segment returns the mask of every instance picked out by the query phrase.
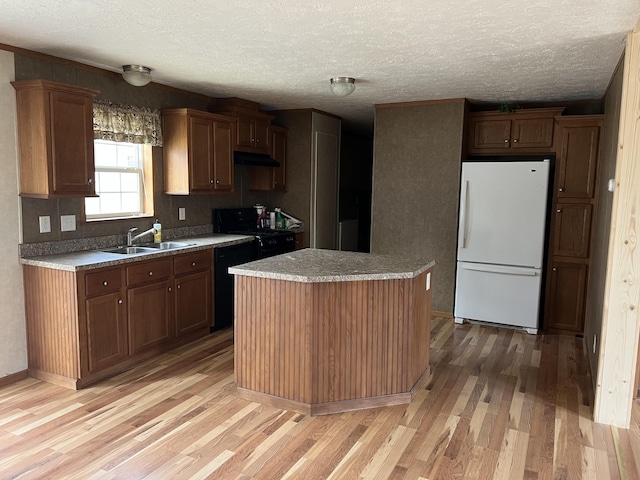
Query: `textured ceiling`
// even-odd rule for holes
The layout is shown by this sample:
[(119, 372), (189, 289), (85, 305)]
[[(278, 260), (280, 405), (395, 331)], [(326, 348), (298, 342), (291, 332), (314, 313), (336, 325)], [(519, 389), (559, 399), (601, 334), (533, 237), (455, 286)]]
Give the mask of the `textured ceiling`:
[[(433, 0), (321, 0), (313, 3), (297, 0), (0, 0), (0, 42), (116, 71), (124, 64), (142, 64), (152, 68), (154, 81), (216, 97), (237, 96), (261, 103), (265, 109), (316, 108), (341, 116), (351, 125), (372, 125), (374, 104), (463, 97), (492, 103), (591, 99), (601, 97), (623, 50), (626, 33), (633, 28), (640, 14), (639, 0), (461, 0), (445, 2)], [(334, 97), (328, 88), (331, 76), (355, 76), (357, 90), (349, 97)]]

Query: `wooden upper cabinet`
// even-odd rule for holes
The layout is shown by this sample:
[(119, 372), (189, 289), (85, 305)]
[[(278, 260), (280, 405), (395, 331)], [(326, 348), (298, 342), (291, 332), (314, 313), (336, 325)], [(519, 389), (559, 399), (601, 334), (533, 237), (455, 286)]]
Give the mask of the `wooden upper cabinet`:
[(281, 127), (272, 126), (272, 157), (281, 165), (278, 167), (273, 167), (273, 184), (272, 186), (274, 190), (286, 191), (286, 165), (287, 139), (288, 129)]
[(235, 118), (235, 134), (233, 150), (254, 153), (260, 153), (269, 154), (271, 150), (271, 136), (270, 127), (273, 116), (259, 110), (259, 104), (254, 102), (238, 98), (233, 97), (216, 99), (213, 105), (207, 109), (211, 112), (221, 114)]
[(223, 112), (229, 115), (236, 115), (237, 120), (237, 135), (235, 147), (245, 147), (246, 151), (268, 153), (270, 148), (269, 129), (271, 115), (266, 118), (261, 114), (256, 115), (239, 112)]
[(279, 163), (280, 167), (273, 167), (255, 166), (249, 167), (249, 190), (271, 191), (275, 190), (280, 191), (286, 191), (286, 163), (287, 137), (288, 129), (283, 127), (271, 126), (271, 157)]
[(214, 121), (213, 125), (214, 141), (214, 177), (215, 181), (214, 190), (219, 191), (233, 191), (233, 156), (232, 152), (233, 136), (233, 128), (232, 123), (218, 121)]
[(512, 113), (502, 112), (477, 112), (469, 114), (469, 122), (468, 153), (472, 154), (547, 153), (552, 150), (554, 134), (554, 116), (561, 114), (564, 108), (542, 108), (534, 109), (518, 110)]
[(16, 92), (20, 170), (20, 196), (43, 198), (82, 197), (95, 195), (94, 175), (93, 120), (93, 97), (100, 92), (97, 91), (43, 80), (11, 82)]
[(558, 128), (557, 149), (557, 198), (590, 199), (594, 198), (596, 170), (599, 150), (599, 140), (601, 124), (601, 116), (585, 117), (561, 117), (556, 120)]
[(232, 142), (235, 119), (192, 109), (172, 109), (162, 111), (164, 127), (163, 136), (164, 184), (165, 193), (174, 194), (208, 193), (233, 190), (233, 161)]

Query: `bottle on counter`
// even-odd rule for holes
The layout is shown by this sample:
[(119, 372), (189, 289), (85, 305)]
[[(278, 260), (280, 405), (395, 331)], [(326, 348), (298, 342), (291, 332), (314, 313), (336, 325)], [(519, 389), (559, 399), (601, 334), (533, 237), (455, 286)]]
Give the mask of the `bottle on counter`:
[(270, 212), (269, 218), (270, 220), (270, 227), (271, 229), (275, 229), (276, 227), (276, 213), (274, 212)]
[(161, 231), (162, 227), (158, 219), (156, 219), (154, 225), (153, 223), (154, 233), (154, 243), (161, 243), (162, 241), (162, 235)]
[(275, 208), (275, 210), (276, 228), (279, 228), (284, 229), (285, 227), (285, 220), (281, 213), (281, 209), (279, 208)]

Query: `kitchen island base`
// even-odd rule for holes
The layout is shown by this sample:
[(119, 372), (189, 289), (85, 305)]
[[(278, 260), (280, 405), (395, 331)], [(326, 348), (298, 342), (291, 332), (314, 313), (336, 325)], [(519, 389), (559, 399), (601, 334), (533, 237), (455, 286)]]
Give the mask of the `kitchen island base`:
[[(236, 275), (235, 368), (238, 395), (243, 398), (310, 415), (319, 415), (409, 403), (417, 390), (425, 386), (430, 376), (429, 359), (431, 305), (430, 277), (432, 264), (411, 278), (388, 278), (367, 280), (331, 281), (295, 281), (238, 274), (244, 266), (232, 268)], [(245, 264), (250, 266), (264, 261)]]

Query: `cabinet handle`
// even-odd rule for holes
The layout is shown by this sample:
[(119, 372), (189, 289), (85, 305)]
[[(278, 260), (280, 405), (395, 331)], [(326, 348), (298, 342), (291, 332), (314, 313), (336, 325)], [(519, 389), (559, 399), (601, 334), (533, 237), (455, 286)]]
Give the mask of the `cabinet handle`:
[(118, 304), (122, 304), (123, 302), (122, 298), (121, 300), (120, 298), (118, 301)]
[(88, 179), (88, 183), (90, 186), (93, 182), (93, 179), (91, 178)]
[(251, 138), (251, 142), (254, 143), (256, 142), (255, 138)]
[(216, 180), (216, 184), (220, 184), (220, 180)]
[(560, 189), (559, 187), (559, 192), (564, 192), (564, 188), (562, 186)]
[(514, 143), (518, 143), (518, 139), (514, 139), (513, 142)]
[(180, 289), (181, 287), (180, 283), (178, 286), (177, 284), (177, 288)]
[(196, 266), (196, 262), (192, 262), (192, 266), (195, 267)]
[(171, 292), (172, 290), (172, 288), (170, 287), (168, 287), (168, 291)]
[(507, 137), (504, 141), (505, 144), (508, 144), (509, 143), (509, 139)]
[(563, 211), (561, 209), (557, 209), (557, 213), (561, 213)]
[(103, 284), (104, 286), (108, 286), (108, 281), (104, 281)]
[(552, 270), (553, 272), (557, 272), (557, 268), (555, 267), (553, 267)]
[(210, 184), (213, 184), (214, 182), (214, 181), (212, 178), (210, 181)]
[(151, 271), (149, 271), (148, 275), (151, 276), (153, 275), (153, 272)]

